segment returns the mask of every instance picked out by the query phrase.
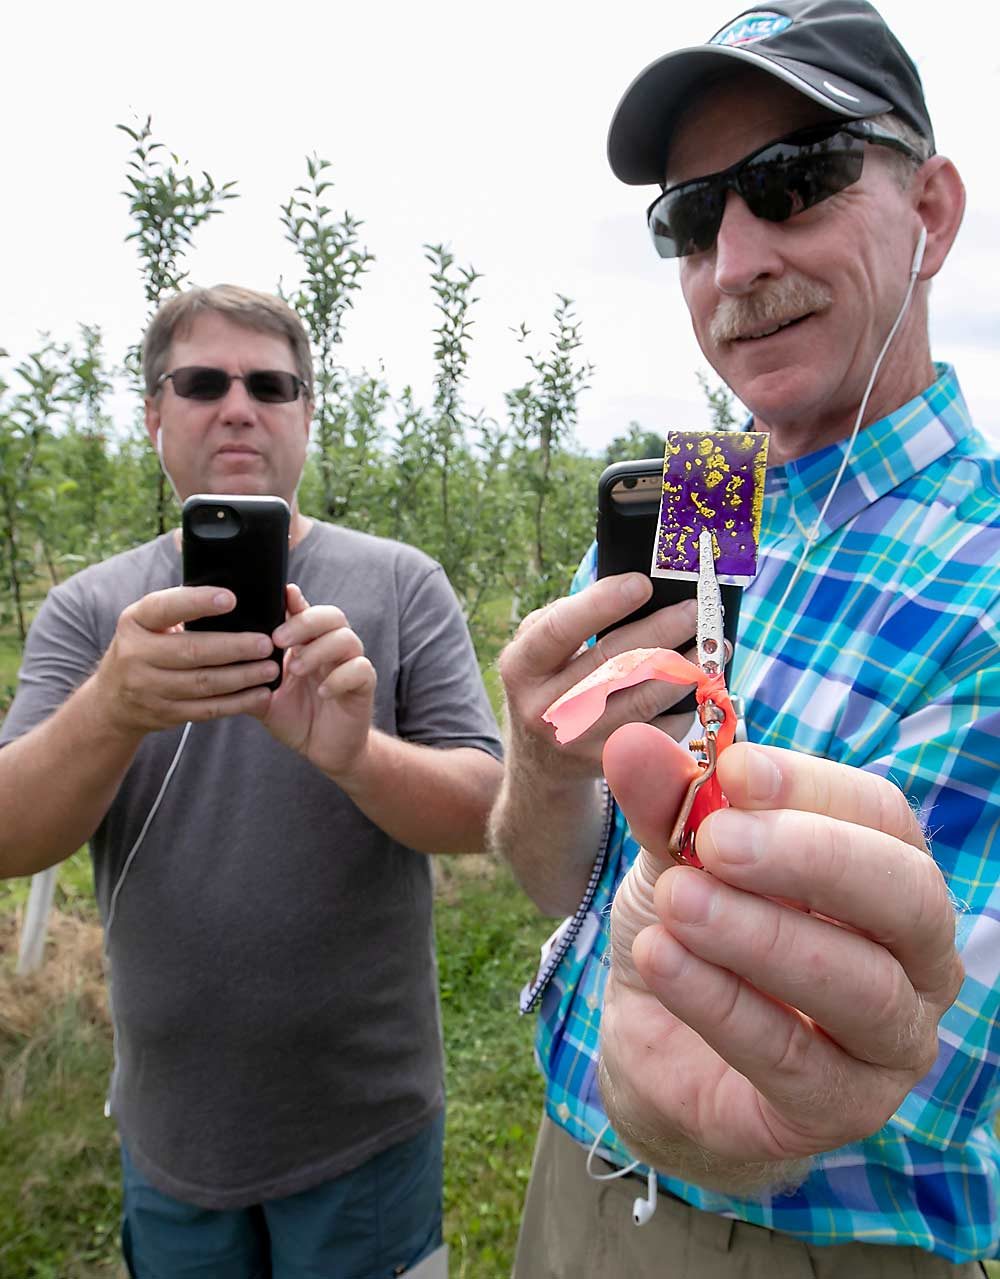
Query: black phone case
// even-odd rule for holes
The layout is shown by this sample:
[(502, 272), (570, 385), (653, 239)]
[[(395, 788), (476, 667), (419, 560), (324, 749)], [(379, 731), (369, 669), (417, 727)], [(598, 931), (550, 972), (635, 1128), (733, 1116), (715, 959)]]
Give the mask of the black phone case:
[[(603, 471), (598, 482), (597, 551), (597, 574), (600, 578), (636, 570), (649, 577), (659, 517), (663, 460), (654, 458), (614, 463)], [(618, 622), (602, 631), (601, 635), (649, 615), (659, 609), (697, 596), (697, 581), (652, 577), (653, 592), (649, 601)], [(724, 635), (735, 651), (742, 587), (722, 584), (721, 591), (724, 614)], [(696, 710), (693, 692), (674, 707), (671, 713), (689, 713)], [(627, 479), (635, 479), (634, 495), (624, 502), (621, 497), (629, 491), (618, 486)], [(679, 652), (688, 648), (696, 641), (693, 633), (689, 640), (678, 646)], [(731, 658), (725, 669), (725, 680), (729, 684), (732, 664)]]
[[(235, 632), (256, 631), (269, 634), (285, 620), (290, 508), (281, 497), (263, 496), (195, 494), (188, 498), (182, 506), (182, 552), (184, 585), (213, 586), (233, 591), (237, 602), (232, 612), (186, 622), (186, 629)], [(275, 647), (271, 657), (279, 664), (279, 676), (267, 686), (274, 690), (280, 685), (283, 651)]]

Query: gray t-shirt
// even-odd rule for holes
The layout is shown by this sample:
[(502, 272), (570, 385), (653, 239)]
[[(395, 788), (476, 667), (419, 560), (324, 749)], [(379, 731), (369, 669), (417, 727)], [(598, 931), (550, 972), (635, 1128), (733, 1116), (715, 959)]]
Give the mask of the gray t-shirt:
[[(443, 1070), (432, 917), (430, 860), (393, 841), (362, 814), (329, 778), (269, 735), (253, 717), (194, 724), (172, 779), (119, 893), (108, 944), (116, 1044), (111, 1107), (138, 1169), (163, 1192), (207, 1208), (229, 1208), (291, 1194), (336, 1176), (421, 1129), (443, 1106)], [(436, 747), (472, 746), (499, 758), (500, 744), (464, 620), (442, 568), (412, 547), (316, 522), (290, 555), (289, 575), (310, 602), (341, 606), (378, 672), (373, 723), (388, 734)], [(50, 592), (28, 636), (18, 692), (0, 733), (5, 744), (48, 717), (91, 672), (108, 646), (123, 607), (152, 591), (181, 583), (181, 564), (172, 533), (83, 571)], [(98, 904), (106, 924), (112, 891), (178, 747), (182, 729), (148, 734), (91, 844)]]

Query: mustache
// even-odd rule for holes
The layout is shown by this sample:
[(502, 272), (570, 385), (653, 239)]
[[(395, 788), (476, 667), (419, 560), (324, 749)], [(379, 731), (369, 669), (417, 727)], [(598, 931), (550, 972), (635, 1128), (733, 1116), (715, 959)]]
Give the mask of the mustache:
[(832, 293), (826, 286), (802, 276), (795, 276), (774, 281), (745, 296), (724, 296), (718, 304), (709, 325), (709, 334), (713, 342), (721, 343), (738, 339), (827, 308), (832, 303)]

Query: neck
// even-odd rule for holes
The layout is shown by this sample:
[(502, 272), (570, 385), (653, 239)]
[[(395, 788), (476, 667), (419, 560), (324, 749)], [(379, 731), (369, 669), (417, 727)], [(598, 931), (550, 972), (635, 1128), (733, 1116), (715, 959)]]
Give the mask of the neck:
[(289, 538), (290, 547), (294, 547), (300, 543), (310, 531), (313, 522), (310, 518), (303, 516), (295, 502), (292, 507)]
[[(916, 311), (873, 364), (874, 382), (863, 411), (859, 431), (883, 419), (925, 391), (936, 379), (927, 339), (926, 314), (921, 321), (918, 305)], [(851, 437), (864, 399), (862, 395), (856, 403), (823, 408), (806, 418), (783, 418), (773, 415), (769, 422), (755, 414), (755, 429), (769, 432), (768, 465), (782, 465)]]

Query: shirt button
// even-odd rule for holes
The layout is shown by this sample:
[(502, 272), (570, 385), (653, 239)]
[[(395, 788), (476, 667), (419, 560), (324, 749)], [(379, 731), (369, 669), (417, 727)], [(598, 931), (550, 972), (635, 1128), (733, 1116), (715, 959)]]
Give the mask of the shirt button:
[(557, 1111), (561, 1119), (565, 1121), (569, 1120), (570, 1113), (569, 1106), (565, 1103), (562, 1103), (557, 1107)]
[(588, 1009), (593, 1012), (597, 1010), (599, 1006), (599, 999), (592, 993), (587, 997), (586, 1002)]

